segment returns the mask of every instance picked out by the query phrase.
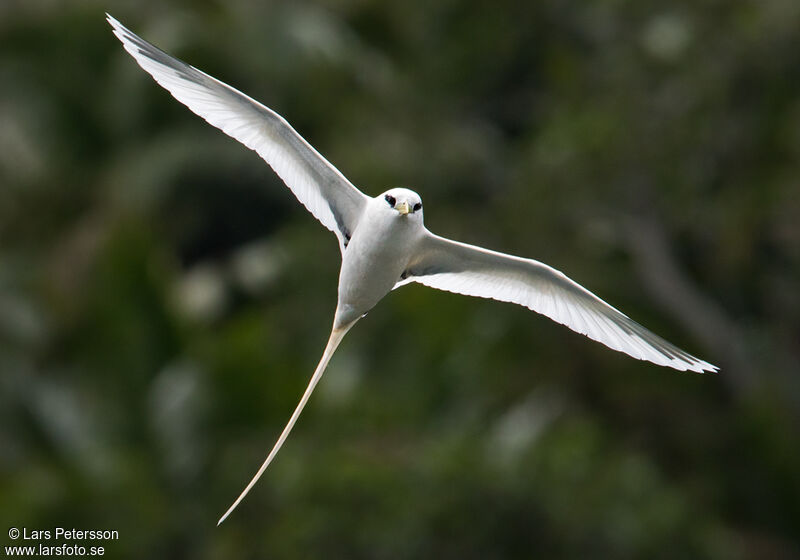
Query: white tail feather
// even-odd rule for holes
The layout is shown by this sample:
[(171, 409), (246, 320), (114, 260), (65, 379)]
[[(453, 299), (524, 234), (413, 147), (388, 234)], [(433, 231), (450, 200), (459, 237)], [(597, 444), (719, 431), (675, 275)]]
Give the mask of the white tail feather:
[(278, 452), (291, 431), (307, 402), (316, 385), (322, 376), (331, 358), (342, 339), (354, 323), (338, 328), (333, 328), (328, 342), (318, 365), (305, 391), (287, 424), (267, 457), (257, 472), (249, 483), (234, 502), (219, 520), (217, 526), (221, 524), (234, 510), (249, 492), (262, 475)]

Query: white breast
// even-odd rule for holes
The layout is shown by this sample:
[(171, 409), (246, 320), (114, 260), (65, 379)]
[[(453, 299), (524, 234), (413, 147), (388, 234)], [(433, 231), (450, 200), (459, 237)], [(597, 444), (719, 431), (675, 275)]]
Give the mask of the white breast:
[(403, 216), (380, 200), (372, 200), (367, 206), (363, 215), (344, 252), (339, 281), (337, 323), (342, 323), (360, 316), (367, 312), (392, 289), (406, 268), (415, 246), (423, 231), (422, 223), (411, 215)]

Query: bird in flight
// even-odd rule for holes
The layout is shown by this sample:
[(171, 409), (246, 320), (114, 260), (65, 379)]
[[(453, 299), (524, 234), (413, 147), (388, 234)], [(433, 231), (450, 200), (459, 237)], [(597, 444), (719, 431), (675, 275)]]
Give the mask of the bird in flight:
[(609, 347), (633, 357), (683, 371), (717, 371), (717, 367), (691, 355), (649, 331), (557, 270), (537, 261), (485, 249), (437, 236), (424, 227), (422, 200), (416, 192), (405, 188), (393, 188), (375, 197), (366, 196), (294, 130), (279, 114), (230, 86), (169, 55), (137, 36), (107, 13), (107, 19), (125, 49), (145, 71), (189, 109), (260, 155), (287, 185), (297, 199), (327, 228), (337, 236), (342, 258), (338, 289), (338, 300), (330, 337), (307, 387), (288, 422), (259, 470), (217, 524), (223, 523), (252, 488), (283, 445), (341, 340), (352, 326), (392, 290), (412, 282), (450, 292), (522, 305)]

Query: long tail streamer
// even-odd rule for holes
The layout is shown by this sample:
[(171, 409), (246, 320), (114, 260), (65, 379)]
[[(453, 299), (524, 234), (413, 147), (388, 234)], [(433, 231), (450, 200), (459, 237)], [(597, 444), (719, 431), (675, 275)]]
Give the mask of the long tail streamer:
[(352, 323), (343, 327), (333, 329), (325, 349), (318, 365), (312, 376), (306, 389), (288, 422), (266, 459), (249, 483), (217, 523), (217, 527), (230, 515), (249, 492), (265, 471), (281, 448), (304, 408), (312, 392), (326, 369), (327, 365), (342, 339), (351, 327)]

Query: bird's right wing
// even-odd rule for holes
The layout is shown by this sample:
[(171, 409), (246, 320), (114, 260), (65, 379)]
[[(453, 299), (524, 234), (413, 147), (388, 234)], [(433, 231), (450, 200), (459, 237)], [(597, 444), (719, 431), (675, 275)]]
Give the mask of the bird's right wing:
[(399, 285), (414, 281), (430, 287), (461, 294), (519, 304), (548, 317), (615, 350), (623, 352), (633, 357), (680, 370), (705, 371), (717, 371), (716, 367), (691, 355), (651, 332), (558, 271), (540, 262), (497, 252), (439, 237), (426, 232)]
[(136, 62), (179, 101), (208, 122), (255, 151), (272, 167), (302, 204), (326, 227), (337, 234), (342, 252), (356, 226), (368, 198), (351, 183), (292, 128), (280, 115), (230, 86), (167, 54), (131, 32), (107, 13), (108, 21), (127, 52), (132, 55)]

